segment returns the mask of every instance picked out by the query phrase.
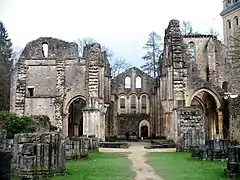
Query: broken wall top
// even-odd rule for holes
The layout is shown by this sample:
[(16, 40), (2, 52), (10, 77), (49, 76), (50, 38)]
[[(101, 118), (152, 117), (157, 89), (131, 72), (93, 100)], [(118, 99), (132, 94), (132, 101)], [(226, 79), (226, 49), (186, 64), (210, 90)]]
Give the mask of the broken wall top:
[[(45, 59), (74, 59), (79, 58), (78, 55), (78, 46), (76, 43), (72, 42), (68, 42), (58, 39), (50, 37), (41, 37), (28, 43), (24, 49), (20, 57), (20, 59), (32, 60), (34, 59), (38, 60)], [(48, 48), (48, 58), (44, 57), (43, 50), (43, 44), (47, 44)]]
[(107, 58), (106, 51), (102, 51), (101, 45), (98, 43), (93, 43), (91, 44), (87, 44), (84, 48), (83, 57), (86, 58), (90, 66), (91, 65), (97, 65), (101, 66), (106, 67), (106, 71), (108, 71), (107, 73), (109, 74), (110, 67), (109, 62)]

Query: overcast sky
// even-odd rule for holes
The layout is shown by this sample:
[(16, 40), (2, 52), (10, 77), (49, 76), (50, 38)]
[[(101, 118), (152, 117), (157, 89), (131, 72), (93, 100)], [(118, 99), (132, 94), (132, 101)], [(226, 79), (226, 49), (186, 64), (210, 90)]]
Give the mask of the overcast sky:
[(30, 41), (45, 36), (49, 36), (62, 39), (68, 41), (73, 41), (78, 38), (91, 37), (110, 48), (116, 56), (123, 57), (130, 63), (135, 66), (139, 67), (143, 62), (141, 58), (145, 52), (142, 48), (148, 37), (149, 32), (155, 31), (163, 37), (165, 29), (171, 19), (177, 19), (181, 21), (185, 20), (191, 22), (195, 30), (205, 34), (212, 27), (222, 35), (222, 20), (220, 14), (222, 7), (222, 0), (173, 0), (169, 1), (163, 0), (0, 0), (0, 18), (4, 23), (8, 31), (14, 45), (22, 48)]

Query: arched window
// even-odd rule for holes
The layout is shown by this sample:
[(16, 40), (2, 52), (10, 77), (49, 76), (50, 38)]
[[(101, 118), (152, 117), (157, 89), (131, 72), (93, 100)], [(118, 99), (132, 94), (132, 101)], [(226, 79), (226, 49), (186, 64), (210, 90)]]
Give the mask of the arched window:
[(126, 100), (125, 96), (121, 95), (123, 96), (120, 96), (119, 100), (120, 104), (120, 113), (125, 113), (126, 101)]
[(47, 43), (43, 43), (42, 46), (42, 53), (44, 58), (48, 58), (48, 44)]
[(147, 103), (147, 96), (146, 95), (142, 95), (142, 113), (146, 113)]
[(129, 76), (128, 75), (125, 79), (125, 88), (131, 88), (131, 80)]
[(190, 56), (190, 60), (195, 61), (195, 57), (196, 59), (195, 54), (195, 43), (193, 42), (189, 42), (188, 45), (188, 51)]
[(225, 80), (222, 84), (222, 88), (224, 91), (225, 92), (229, 92), (229, 83), (226, 81)]
[(120, 108), (125, 108), (125, 96), (121, 96), (120, 99)]
[(234, 17), (235, 25), (238, 26), (239, 22), (238, 21), (238, 17), (236, 16)]
[(136, 111), (136, 97), (137, 96), (133, 95), (131, 97), (131, 113), (135, 113)]
[(136, 88), (139, 88), (140, 90), (142, 83), (141, 82), (141, 78), (142, 77), (138, 76), (136, 78)]
[(228, 29), (231, 29), (231, 24), (230, 20), (227, 20), (227, 25)]

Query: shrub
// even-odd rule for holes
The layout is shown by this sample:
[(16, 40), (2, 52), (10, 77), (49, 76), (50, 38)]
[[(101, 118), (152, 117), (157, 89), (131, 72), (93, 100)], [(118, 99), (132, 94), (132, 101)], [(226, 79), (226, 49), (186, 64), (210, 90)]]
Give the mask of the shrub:
[(15, 134), (22, 133), (30, 133), (35, 132), (38, 127), (38, 125), (32, 118), (25, 116), (20, 117), (10, 113), (6, 112), (0, 112), (0, 120), (2, 123), (2, 128), (5, 132), (6, 131), (8, 139), (9, 138), (13, 138)]

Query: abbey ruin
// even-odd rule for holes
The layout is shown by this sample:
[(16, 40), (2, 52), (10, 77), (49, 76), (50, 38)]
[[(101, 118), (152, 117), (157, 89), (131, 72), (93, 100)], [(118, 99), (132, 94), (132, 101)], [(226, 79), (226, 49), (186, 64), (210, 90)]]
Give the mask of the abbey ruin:
[(65, 135), (71, 137), (85, 136), (90, 137), (96, 137), (103, 141), (108, 137), (125, 137), (127, 133), (131, 138), (165, 137), (181, 144), (187, 141), (204, 143), (206, 139), (227, 138), (239, 141), (237, 132), (240, 128), (238, 121), (239, 112), (238, 107), (239, 82), (236, 78), (234, 63), (228, 55), (228, 48), (219, 41), (216, 36), (200, 34), (181, 35), (179, 20), (171, 20), (165, 31), (163, 58), (158, 61), (158, 75), (155, 79), (134, 66), (112, 79), (109, 62), (100, 45), (96, 43), (86, 46), (82, 57), (78, 57), (78, 47), (76, 43), (63, 41), (58, 39), (47, 37), (42, 37), (28, 43), (22, 53), (19, 62), (12, 75), (11, 96), (11, 112), (21, 116), (45, 115), (49, 117), (52, 126)]

